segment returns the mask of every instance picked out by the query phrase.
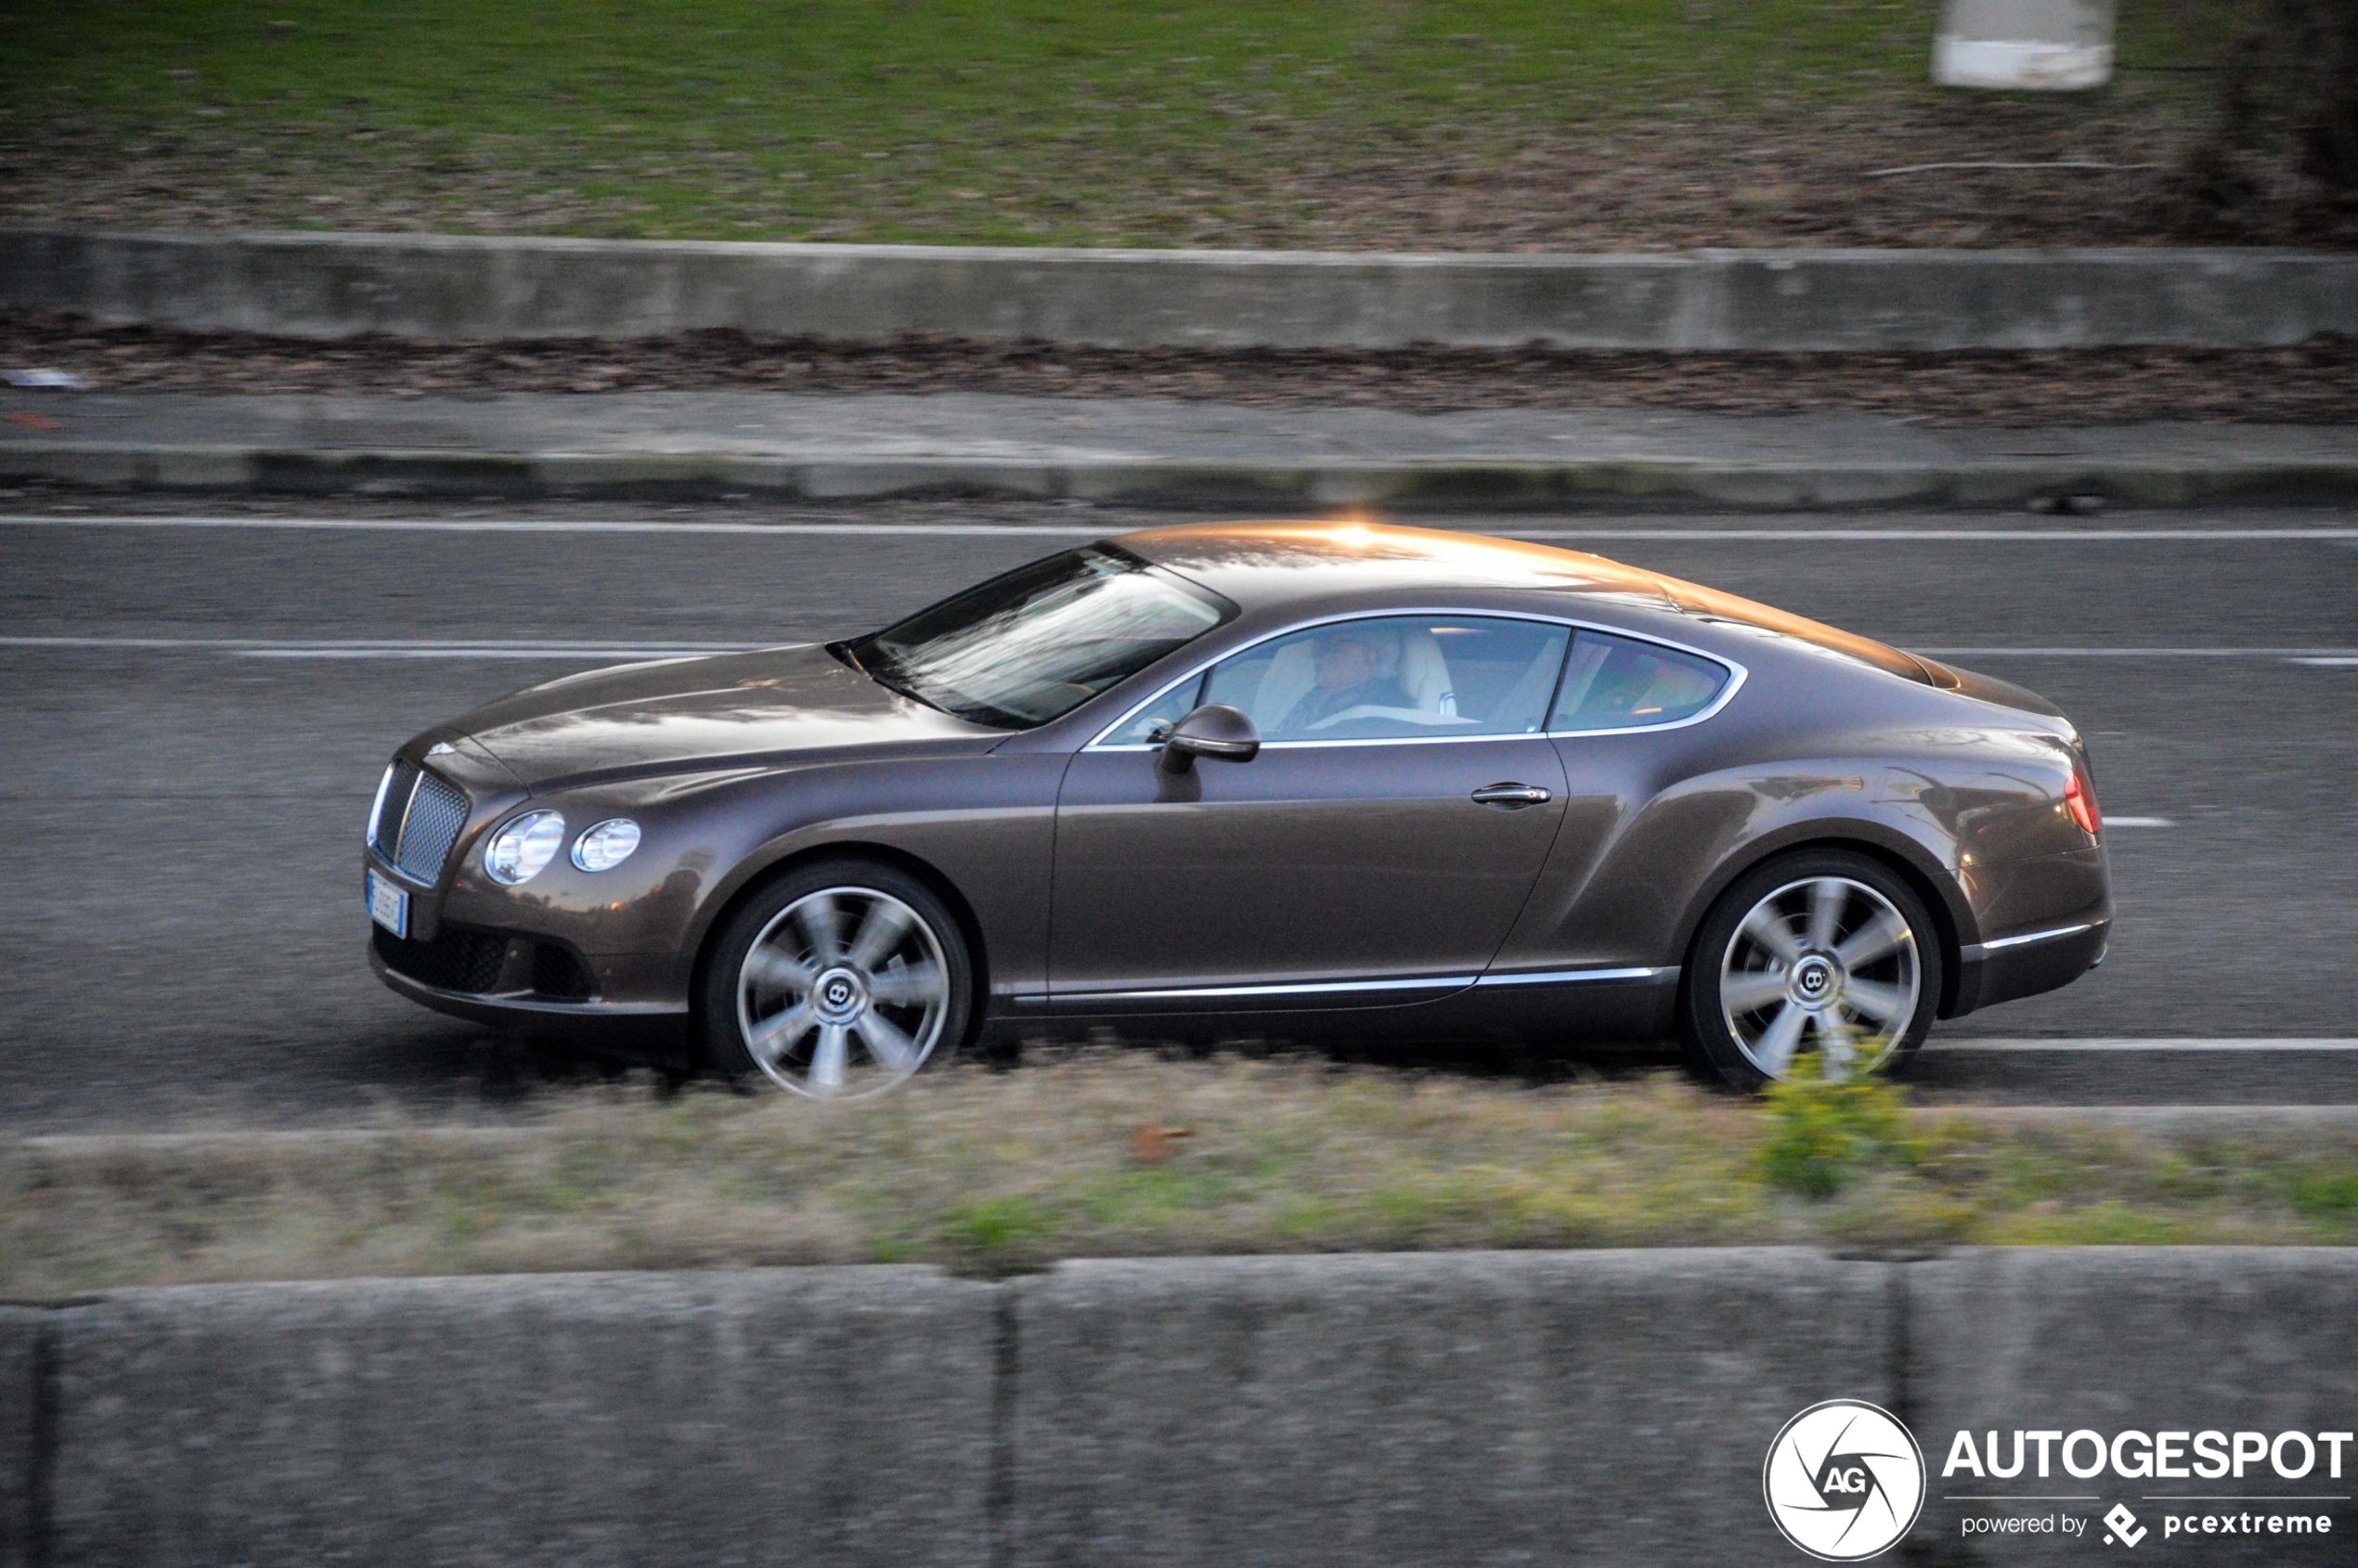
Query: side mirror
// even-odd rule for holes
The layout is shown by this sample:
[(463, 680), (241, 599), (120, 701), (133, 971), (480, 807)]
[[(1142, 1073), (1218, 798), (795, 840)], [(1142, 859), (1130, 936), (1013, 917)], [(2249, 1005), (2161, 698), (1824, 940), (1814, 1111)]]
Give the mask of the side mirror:
[(1238, 708), (1220, 703), (1199, 706), (1179, 720), (1163, 738), (1159, 766), (1166, 772), (1176, 774), (1189, 772), (1197, 757), (1233, 762), (1250, 762), (1257, 754), (1262, 742), (1250, 719)]

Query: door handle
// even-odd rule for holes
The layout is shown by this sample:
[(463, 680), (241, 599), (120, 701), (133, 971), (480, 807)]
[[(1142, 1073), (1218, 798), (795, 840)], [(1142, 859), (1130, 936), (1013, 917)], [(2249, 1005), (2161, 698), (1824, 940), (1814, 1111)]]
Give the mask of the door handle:
[(1501, 783), (1477, 789), (1471, 794), (1471, 799), (1480, 804), (1511, 810), (1548, 803), (1553, 797), (1546, 788), (1515, 783)]

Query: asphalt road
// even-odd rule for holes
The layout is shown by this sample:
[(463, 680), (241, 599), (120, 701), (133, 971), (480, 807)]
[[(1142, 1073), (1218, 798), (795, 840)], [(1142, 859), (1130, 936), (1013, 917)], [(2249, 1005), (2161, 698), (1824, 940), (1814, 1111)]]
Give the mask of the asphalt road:
[[(0, 1126), (14, 1132), (135, 1130), (504, 1117), (542, 1086), (595, 1071), (576, 1053), (437, 1017), (382, 991), (367, 970), (355, 879), (359, 826), (387, 750), (414, 730), (505, 690), (648, 649), (819, 639), (862, 630), (978, 577), (1084, 537), (1160, 519), (1083, 508), (935, 503), (844, 510), (416, 507), (340, 501), (255, 507), (148, 501), (65, 512), (26, 500), (0, 526)], [(2032, 1104), (2358, 1105), (2358, 1051), (2285, 1043), (2358, 1040), (2358, 513), (2316, 512), (2209, 516), (1458, 519), (1452, 526), (1585, 535), (1562, 540), (1731, 590), (2031, 685), (2058, 700), (2092, 736), (2117, 878), (2120, 920), (2108, 964), (2069, 989), (1945, 1025), (1911, 1072), (1927, 1097)], [(186, 526), (188, 518), (337, 523), (328, 526)], [(184, 521), (121, 525), (133, 509)]]

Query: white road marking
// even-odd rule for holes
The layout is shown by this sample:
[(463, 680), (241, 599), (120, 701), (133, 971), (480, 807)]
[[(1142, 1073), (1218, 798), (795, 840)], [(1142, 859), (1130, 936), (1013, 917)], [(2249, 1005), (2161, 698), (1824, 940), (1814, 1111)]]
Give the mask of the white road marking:
[(2088, 1122), (2161, 1132), (2251, 1130), (2261, 1126), (2287, 1124), (2345, 1128), (2358, 1122), (2358, 1104), (2235, 1103), (2193, 1105), (2113, 1105), (2100, 1104), (2020, 1105), (1950, 1099), (1915, 1106), (1918, 1112), (1940, 1116), (1963, 1116), (2001, 1122)]
[(1929, 1039), (1922, 1049), (1928, 1051), (1988, 1053), (2073, 1053), (2078, 1054), (2358, 1052), (2358, 1037), (2307, 1037), (2230, 1039), (2188, 1037), (2044, 1039)]
[(654, 648), (631, 649), (525, 648), (476, 645), (453, 645), (449, 646), (393, 649), (245, 649), (221, 650), (233, 656), (262, 659), (299, 659), (358, 660), (376, 659), (481, 659), (500, 660), (663, 659), (704, 656), (718, 651)]
[(482, 639), (445, 641), (420, 640), (310, 640), (41, 636), (0, 636), (0, 647), (76, 650), (189, 652), (263, 658), (392, 659), (417, 658), (563, 659), (683, 657), (747, 651), (761, 645), (749, 643), (663, 643), (504, 641)]
[(2157, 816), (2118, 816), (2107, 814), (2103, 821), (2106, 828), (2122, 828), (2142, 829), (2146, 828), (2166, 829), (2176, 825), (2173, 819)]
[[(997, 525), (987, 524), (771, 523), (762, 522), (503, 518), (377, 518), (104, 514), (0, 514), (0, 526), (238, 529), (475, 533), (693, 533), (724, 535), (829, 536), (1055, 537), (1096, 536), (1109, 532), (1101, 523)], [(2358, 527), (2145, 528), (2142, 527), (1846, 527), (1838, 525), (1756, 527), (1503, 527), (1472, 530), (1523, 539), (1675, 541), (2034, 542), (2173, 541), (2223, 543), (2358, 542)]]
[[(434, 640), (292, 640), (23, 635), (0, 637), (0, 647), (105, 650), (196, 651), (276, 658), (483, 658), (682, 657), (751, 650), (767, 644), (749, 642), (659, 642), (507, 641), (496, 639)], [(1917, 651), (1937, 657), (2287, 657), (2305, 651), (2277, 648), (1923, 648)], [(2358, 664), (2358, 649), (2327, 656), (2323, 650), (2309, 650), (2309, 657), (2293, 661)], [(2107, 819), (2120, 825), (2173, 826), (2167, 819)]]
[(711, 521), (640, 521), (440, 518), (363, 519), (270, 517), (0, 515), (0, 525), (120, 528), (154, 527), (162, 528), (393, 532), (558, 534), (654, 534), (982, 537), (1101, 537), (1109, 531), (1103, 525), (865, 524), (784, 524)]
[(2234, 542), (2358, 541), (2358, 528), (1978, 528), (1963, 527), (1885, 528), (1815, 527), (1536, 529), (1502, 528), (1483, 531), (1505, 537), (1535, 539), (1658, 539), (1686, 541), (1732, 540), (1787, 541), (1820, 539), (1889, 542), (1925, 540), (1947, 542), (2100, 542), (2132, 541)]
[(2320, 667), (2358, 667), (2358, 655), (2326, 655), (2323, 656), (2295, 656), (2290, 662), (2302, 666)]
[(2076, 647), (2066, 646), (1962, 647), (1918, 646), (1912, 651), (1941, 658), (2034, 657), (2152, 658), (2216, 658), (2252, 657), (2308, 662), (2314, 659), (2358, 663), (2358, 649), (2322, 647), (2234, 647), (2209, 646)]

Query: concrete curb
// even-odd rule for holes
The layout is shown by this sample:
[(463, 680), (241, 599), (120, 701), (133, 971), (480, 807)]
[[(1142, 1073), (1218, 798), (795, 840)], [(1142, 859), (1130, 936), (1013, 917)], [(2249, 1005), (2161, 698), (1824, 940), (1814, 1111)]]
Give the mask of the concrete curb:
[(2010, 508), (2061, 496), (2096, 496), (2114, 505), (2156, 510), (2242, 505), (2345, 505), (2358, 502), (2358, 455), (2251, 460), (2090, 455), (2055, 459), (1986, 457), (1867, 462), (1627, 459), (1237, 461), (1184, 458), (1048, 461), (960, 456), (823, 460), (731, 453), (523, 452), (153, 445), (0, 440), (0, 480), (110, 488), (225, 493), (354, 494), (427, 498), (705, 499), (754, 495), (796, 501), (848, 501), (936, 496), (972, 496), (1188, 509), (1289, 510), (1372, 505), (1424, 512), (1690, 509)]
[[(1939, 1477), (1960, 1430), (2349, 1432), (2358, 1399), (2358, 1252), (2334, 1249), (1972, 1249), (1913, 1262), (1765, 1249), (1101, 1261), (991, 1286), (907, 1267), (379, 1281), (126, 1290), (46, 1311), (0, 1311), (0, 1568), (24, 1563), (697, 1563), (1198, 1564), (1207, 1562), (1745, 1564), (1793, 1560), (1761, 1507), (1762, 1458), (1787, 1418), (1825, 1398), (1872, 1400), (1911, 1425), (1931, 1471), (1909, 1562), (2084, 1562), (2087, 1538), (1963, 1535), (1965, 1514), (2057, 1513), (2055, 1499), (1998, 1507), (1945, 1494), (1993, 1490)], [(2141, 1559), (2276, 1564), (2345, 1562), (2353, 1518), (2347, 1451), (2342, 1478), (2246, 1484), (2234, 1491), (2341, 1495), (2289, 1506), (2336, 1518), (2333, 1536), (2167, 1547), (2157, 1529)], [(2059, 1507), (2092, 1520), (2118, 1500), (2157, 1523), (2150, 1482), (2111, 1476), (2029, 1489), (2089, 1494)]]
[[(401, 1127), (330, 1127), (155, 1133), (23, 1134), (0, 1137), (0, 1151), (82, 1160), (119, 1155), (203, 1153), (231, 1154), (254, 1148), (304, 1150), (345, 1147), (395, 1152), (510, 1147), (566, 1136), (564, 1124), (525, 1122), (509, 1125), (421, 1124)], [(1974, 1124), (2107, 1128), (2169, 1137), (2232, 1133), (2271, 1135), (2358, 1128), (2358, 1104), (2231, 1104), (2202, 1106), (1932, 1104), (1911, 1107), (1907, 1113), (1917, 1124)], [(80, 521), (80, 514), (63, 514), (67, 521)]]
[(1997, 251), (1709, 251), (1673, 254), (1407, 254), (809, 245), (313, 233), (98, 233), (0, 228), (0, 311), (72, 311), (104, 321), (329, 338), (372, 332), (435, 339), (640, 336), (726, 327), (763, 335), (872, 339), (913, 332), (1116, 346), (1388, 348), (1417, 344), (1688, 350), (1891, 351), (2152, 344), (2230, 347), (2288, 345), (2321, 333), (2358, 334), (2358, 254), (2256, 249)]

